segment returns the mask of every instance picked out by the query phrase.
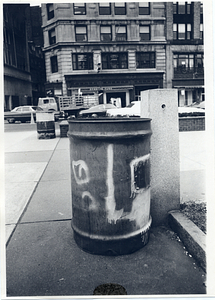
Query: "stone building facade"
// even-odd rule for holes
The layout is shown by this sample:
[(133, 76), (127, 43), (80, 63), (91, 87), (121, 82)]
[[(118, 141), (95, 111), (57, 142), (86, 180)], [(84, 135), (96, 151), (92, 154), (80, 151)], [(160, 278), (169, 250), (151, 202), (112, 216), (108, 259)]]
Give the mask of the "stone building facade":
[(44, 48), (47, 78), (46, 91), (54, 96), (63, 95), (73, 95), (80, 92), (84, 95), (99, 94), (99, 103), (108, 103), (113, 98), (120, 98), (122, 106), (126, 106), (133, 100), (137, 100), (141, 91), (153, 88), (161, 88), (166, 87), (166, 61), (165, 12), (165, 2), (147, 2), (139, 3), (135, 2), (117, 3), (54, 3), (42, 4), (42, 20), (44, 36)]
[[(110, 3), (52, 3), (42, 4), (42, 23), (44, 38), (44, 48), (46, 71), (46, 91), (49, 96), (72, 95), (79, 93), (83, 95), (99, 95), (99, 103), (108, 103), (113, 98), (121, 98), (121, 106), (127, 106), (132, 100), (137, 100), (143, 90), (158, 88), (179, 88), (179, 105), (183, 105), (192, 101), (199, 99), (203, 92), (203, 74), (198, 62), (203, 61), (203, 45), (201, 20), (201, 2), (184, 2), (183, 8), (176, 2), (112, 2)], [(185, 69), (181, 70), (179, 66), (183, 65), (183, 55), (185, 55)], [(185, 36), (182, 34), (185, 26)], [(184, 7), (187, 13), (183, 12)]]

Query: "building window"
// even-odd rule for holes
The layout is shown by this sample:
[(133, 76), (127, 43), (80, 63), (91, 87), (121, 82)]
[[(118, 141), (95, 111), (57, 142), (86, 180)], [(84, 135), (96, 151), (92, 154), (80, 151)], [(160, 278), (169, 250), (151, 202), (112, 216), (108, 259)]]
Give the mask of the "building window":
[(124, 2), (116, 2), (114, 5), (115, 16), (116, 15), (126, 15), (126, 3)]
[(204, 54), (200, 53), (202, 54), (195, 54), (195, 67), (199, 68), (203, 68), (204, 66)]
[(140, 39), (141, 41), (150, 40), (150, 26), (140, 26), (139, 29)]
[(137, 52), (136, 55), (136, 68), (155, 68), (155, 52)]
[(126, 26), (119, 26), (121, 25), (115, 27), (115, 38), (116, 36), (115, 40), (118, 41), (126, 41), (127, 39), (127, 37)]
[(200, 39), (203, 39), (203, 24), (200, 24)]
[(51, 72), (54, 73), (58, 72), (58, 65), (57, 56), (53, 56), (50, 58), (51, 64)]
[(194, 67), (194, 54), (174, 54), (174, 68), (183, 69), (193, 69)]
[(103, 3), (99, 3), (99, 14), (102, 15), (110, 15), (111, 13), (111, 4), (109, 3), (105, 3), (105, 2)]
[(203, 14), (203, 3), (200, 3), (200, 14)]
[(81, 54), (72, 54), (72, 58), (73, 70), (92, 70), (93, 68), (93, 53), (83, 53)]
[(51, 29), (50, 31), (49, 29), (49, 44), (51, 45), (56, 43), (56, 40), (55, 29)]
[(14, 44), (14, 40), (12, 31), (8, 31), (8, 30), (5, 26), (4, 29), (4, 62), (7, 64), (16, 66), (15, 51)]
[(192, 28), (191, 24), (173, 24), (173, 39), (176, 40), (188, 40), (192, 39)]
[(15, 39), (16, 52), (16, 56), (17, 68), (22, 70), (26, 70), (27, 65), (26, 56), (26, 48), (22, 46), (25, 45), (25, 38), (21, 38), (21, 37), (15, 34)]
[(128, 54), (125, 52), (120, 52), (118, 53), (102, 53), (102, 69), (127, 69), (128, 67)]
[(173, 14), (191, 14), (191, 2), (173, 2)]
[(84, 3), (74, 3), (73, 6), (74, 11), (74, 15), (85, 15), (86, 13), (86, 4)]
[(86, 26), (77, 26), (76, 28), (75, 26), (75, 30), (76, 40), (78, 42), (83, 42), (87, 41), (87, 30)]
[(46, 4), (47, 11), (47, 15), (48, 19), (49, 20), (53, 18), (54, 18), (54, 8), (53, 3), (49, 3), (51, 4)]
[(101, 41), (106, 42), (108, 42), (112, 40), (111, 26), (101, 26), (100, 29), (100, 33)]
[(200, 23), (203, 23), (203, 3), (200, 3)]
[(139, 15), (149, 15), (150, 13), (150, 3), (148, 2), (139, 2)]
[(193, 78), (193, 75), (199, 74), (203, 74), (204, 70), (204, 54), (202, 53), (188, 53), (190, 54), (185, 53), (182, 53), (178, 54), (174, 54), (173, 59), (174, 57), (174, 75), (184, 74), (191, 75), (191, 78)]

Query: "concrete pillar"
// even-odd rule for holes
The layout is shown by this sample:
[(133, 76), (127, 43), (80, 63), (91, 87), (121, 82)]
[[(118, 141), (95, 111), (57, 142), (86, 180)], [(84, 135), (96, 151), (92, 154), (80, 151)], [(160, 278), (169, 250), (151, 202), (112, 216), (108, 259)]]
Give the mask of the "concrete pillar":
[(187, 105), (191, 105), (192, 103), (192, 90), (188, 90), (188, 101)]
[(9, 110), (12, 110), (12, 97), (13, 96), (9, 95)]
[(65, 78), (65, 76), (63, 76), (62, 85), (62, 93), (63, 95), (67, 95), (67, 86)]
[(129, 91), (126, 91), (126, 106), (130, 104), (130, 102)]
[(193, 27), (193, 38), (198, 40), (200, 37), (200, 2), (194, 2), (193, 4), (194, 10)]
[(172, 50), (170, 45), (166, 45), (166, 85), (167, 89), (173, 88), (172, 87), (172, 80), (174, 76), (173, 71), (173, 55)]
[(178, 113), (178, 100), (177, 89), (157, 89), (153, 90), (141, 91), (141, 117), (147, 118), (151, 118), (151, 127), (152, 131), (151, 142), (151, 209), (152, 222), (153, 226), (157, 226), (167, 222), (167, 216), (168, 212), (175, 209), (179, 209), (180, 201), (180, 176), (179, 153), (179, 136)]
[(185, 89), (181, 89), (183, 90), (180, 90), (179, 95), (179, 105), (180, 107), (185, 106)]
[(106, 104), (107, 102), (107, 94), (108, 93), (104, 92), (103, 97), (103, 103)]

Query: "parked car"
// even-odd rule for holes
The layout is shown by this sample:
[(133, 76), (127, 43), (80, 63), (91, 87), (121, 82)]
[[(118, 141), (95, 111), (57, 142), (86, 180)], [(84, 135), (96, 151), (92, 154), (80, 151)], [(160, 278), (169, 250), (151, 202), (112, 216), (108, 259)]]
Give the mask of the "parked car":
[(93, 106), (88, 109), (80, 111), (79, 116), (80, 117), (85, 117), (102, 116), (106, 116), (106, 112), (110, 110), (116, 109), (116, 106), (108, 103), (109, 104), (101, 104), (94, 106)]
[[(36, 121), (36, 112), (40, 112), (44, 110), (41, 107), (37, 106), (20, 106), (15, 108), (9, 112), (4, 112), (4, 120), (7, 120), (9, 124), (10, 123), (15, 123), (16, 121), (25, 122), (31, 121), (32, 112), (33, 114), (34, 121)], [(55, 116), (55, 120), (58, 120), (58, 116), (59, 114), (60, 113), (56, 112), (56, 115), (54, 111)]]
[(141, 101), (133, 101), (127, 106), (122, 108), (118, 108), (109, 110), (107, 110), (107, 115), (110, 116), (135, 116), (140, 117), (141, 105)]
[(196, 107), (194, 106), (185, 106), (183, 107), (178, 107), (178, 111), (179, 117), (198, 116), (205, 116), (205, 109)]
[(193, 107), (205, 109), (205, 101), (201, 101), (200, 103), (195, 102), (188, 106)]

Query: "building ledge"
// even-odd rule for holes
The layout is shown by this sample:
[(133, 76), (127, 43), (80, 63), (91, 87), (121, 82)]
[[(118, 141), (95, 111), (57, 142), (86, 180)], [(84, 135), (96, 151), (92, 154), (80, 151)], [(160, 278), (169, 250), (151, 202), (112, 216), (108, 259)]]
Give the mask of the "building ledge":
[(138, 46), (143, 45), (143, 46), (152, 45), (165, 45), (167, 44), (166, 40), (163, 40), (159, 39), (161, 40), (147, 41), (123, 41), (121, 42), (117, 41), (113, 41), (105, 43), (100, 41), (90, 41), (77, 44), (77, 42), (76, 41), (72, 42), (59, 42), (53, 45), (50, 45), (42, 49), (44, 52), (49, 51), (63, 47), (74, 47), (78, 48), (82, 46), (84, 47), (85, 46), (89, 47), (90, 46), (96, 46), (98, 47), (107, 46), (111, 47), (116, 46), (130, 46), (130, 45), (134, 46)]

